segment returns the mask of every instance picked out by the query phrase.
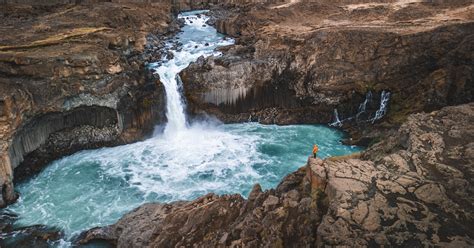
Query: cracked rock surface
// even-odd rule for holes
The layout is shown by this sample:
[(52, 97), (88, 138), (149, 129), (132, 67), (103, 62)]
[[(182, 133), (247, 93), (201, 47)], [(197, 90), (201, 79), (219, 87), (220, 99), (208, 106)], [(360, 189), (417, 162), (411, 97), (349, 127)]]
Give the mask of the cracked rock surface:
[[(430, 114), (414, 114), (400, 128), (397, 135), (374, 146), (364, 153), (361, 159), (328, 160), (323, 163), (324, 173), (312, 170), (324, 182), (323, 186), (330, 200), (329, 210), (318, 227), (318, 242), (323, 244), (340, 245), (372, 245), (431, 246), (436, 245), (445, 246), (449, 244), (459, 246), (472, 246), (474, 234), (472, 230), (473, 222), (473, 173), (474, 157), (472, 153), (474, 136), (474, 104), (448, 107)], [(318, 161), (309, 159), (310, 166), (317, 167)]]

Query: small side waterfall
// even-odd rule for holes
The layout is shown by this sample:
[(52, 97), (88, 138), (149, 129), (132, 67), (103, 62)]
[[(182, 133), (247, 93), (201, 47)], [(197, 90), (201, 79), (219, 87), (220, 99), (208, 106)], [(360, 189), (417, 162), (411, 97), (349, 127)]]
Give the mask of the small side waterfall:
[(369, 91), (366, 93), (366, 97), (364, 101), (359, 105), (358, 112), (356, 115), (356, 119), (358, 119), (360, 115), (366, 112), (367, 108), (367, 104), (369, 104), (371, 102), (372, 98), (372, 93), (373, 92)]
[(340, 127), (342, 126), (342, 122), (339, 117), (339, 115), (337, 109), (334, 109), (334, 122), (330, 123), (329, 125), (331, 126)]
[(374, 122), (382, 118), (386, 114), (389, 101), (390, 101), (390, 92), (386, 91), (382, 91), (381, 94), (380, 106), (378, 110), (377, 110), (373, 119), (372, 118), (372, 123), (376, 123)]
[(340, 118), (337, 108), (334, 111), (334, 117), (333, 122), (329, 123), (329, 126), (337, 127), (341, 127), (344, 123), (342, 122), (351, 121), (355, 119), (357, 123), (366, 122), (376, 123), (374, 122), (381, 119), (386, 115), (391, 93), (385, 90), (381, 92), (380, 100), (380, 104), (373, 117), (371, 118), (370, 108), (369, 106), (373, 100), (373, 94), (370, 90), (366, 94), (365, 100), (359, 105), (358, 110), (355, 116), (351, 116), (344, 119)]

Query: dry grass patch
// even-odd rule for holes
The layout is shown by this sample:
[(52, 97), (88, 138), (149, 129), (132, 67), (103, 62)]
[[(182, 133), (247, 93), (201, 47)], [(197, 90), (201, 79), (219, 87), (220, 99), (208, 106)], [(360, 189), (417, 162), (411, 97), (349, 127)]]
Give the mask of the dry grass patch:
[(55, 45), (60, 43), (68, 39), (72, 38), (86, 35), (110, 29), (111, 28), (101, 27), (97, 28), (91, 27), (85, 28), (76, 28), (66, 33), (62, 33), (51, 36), (45, 39), (34, 41), (28, 44), (18, 45), (4, 46), (0, 46), (0, 51), (12, 50), (21, 49), (25, 49), (46, 46)]

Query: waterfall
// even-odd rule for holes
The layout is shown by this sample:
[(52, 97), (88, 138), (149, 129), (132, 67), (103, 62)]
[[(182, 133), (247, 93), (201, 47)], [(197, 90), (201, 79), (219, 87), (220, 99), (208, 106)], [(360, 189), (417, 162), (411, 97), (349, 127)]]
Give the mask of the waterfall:
[(381, 93), (381, 97), (379, 109), (377, 110), (373, 119), (372, 118), (372, 123), (376, 123), (374, 122), (380, 119), (386, 114), (388, 105), (390, 98), (390, 92), (386, 91), (382, 91)]
[(178, 40), (183, 46), (178, 49), (170, 41), (166, 46), (170, 48), (175, 47), (169, 52), (173, 53), (172, 59), (166, 60), (158, 67), (154, 68), (155, 72), (159, 75), (161, 81), (165, 88), (166, 94), (166, 116), (168, 121), (164, 129), (165, 136), (174, 136), (187, 128), (185, 109), (185, 104), (182, 97), (182, 82), (179, 76), (179, 72), (186, 68), (190, 63), (195, 61), (201, 56), (206, 57), (219, 54), (214, 51), (219, 46), (229, 45), (233, 43), (233, 39), (226, 39), (212, 28), (207, 26), (206, 22), (210, 18), (200, 12), (195, 14), (179, 15), (178, 18), (183, 19), (186, 25), (183, 28), (183, 32), (178, 35)]
[(365, 113), (367, 108), (367, 104), (372, 100), (372, 93), (373, 92), (369, 91), (366, 93), (366, 97), (364, 101), (359, 105), (358, 112), (356, 115), (356, 119), (358, 119), (361, 114)]
[(167, 101), (166, 108), (166, 115), (168, 122), (165, 128), (165, 134), (170, 134), (178, 132), (186, 128), (186, 119), (184, 111), (185, 107), (181, 97), (179, 76), (176, 74), (180, 72), (180, 68), (172, 63), (167, 66), (162, 66), (155, 71), (160, 75), (160, 80), (164, 86), (166, 91), (166, 97)]
[(341, 120), (339, 116), (337, 108), (334, 111), (334, 121), (331, 123), (329, 123), (330, 126), (341, 127), (344, 121), (350, 121), (355, 119), (358, 123), (360, 121), (359, 117), (366, 112), (367, 118), (366, 120), (363, 116), (361, 122), (370, 122), (375, 123), (375, 121), (379, 120), (386, 115), (387, 109), (390, 99), (391, 94), (387, 91), (382, 91), (381, 96), (380, 105), (373, 118), (370, 118), (370, 114), (367, 109), (368, 105), (372, 100), (373, 96), (371, 91), (367, 91), (365, 100), (359, 105), (357, 115), (349, 117)]
[(339, 117), (339, 115), (337, 109), (334, 109), (334, 122), (329, 124), (330, 126), (334, 126), (341, 127), (342, 125), (342, 123)]

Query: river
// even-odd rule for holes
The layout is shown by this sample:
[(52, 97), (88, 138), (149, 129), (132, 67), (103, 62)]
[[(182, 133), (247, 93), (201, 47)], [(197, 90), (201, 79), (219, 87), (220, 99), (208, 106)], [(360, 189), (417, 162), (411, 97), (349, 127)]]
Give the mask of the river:
[(264, 189), (275, 187), (284, 176), (304, 165), (314, 143), (319, 144), (321, 157), (344, 155), (359, 151), (361, 148), (342, 145), (340, 141), (343, 137), (343, 133), (325, 126), (311, 125), (295, 125), (287, 126), (263, 125), (256, 123), (229, 124), (225, 125), (213, 120), (190, 123), (186, 117), (186, 107), (182, 98), (182, 88), (176, 75), (200, 56), (220, 56), (215, 48), (233, 43), (232, 39), (226, 38), (206, 23), (208, 18), (201, 12), (189, 12), (179, 15), (187, 22), (176, 38), (183, 45), (178, 48), (173, 48), (171, 41), (168, 47), (173, 54), (173, 58), (149, 65), (156, 71), (165, 87), (167, 103), (166, 114), (168, 122), (163, 126), (158, 127), (154, 135), (145, 141), (117, 147), (83, 151), (52, 162), (40, 174), (15, 186), (21, 196), (18, 202), (8, 207), (6, 211), (19, 215), (15, 226), (29, 226), (39, 224), (58, 228), (64, 232), (64, 240), (51, 245), (70, 246), (69, 240), (81, 232), (92, 227), (112, 224), (126, 213), (146, 202), (169, 202), (179, 200), (190, 200), (207, 193), (214, 192), (219, 194), (239, 193), (246, 197), (255, 183), (260, 183)]

